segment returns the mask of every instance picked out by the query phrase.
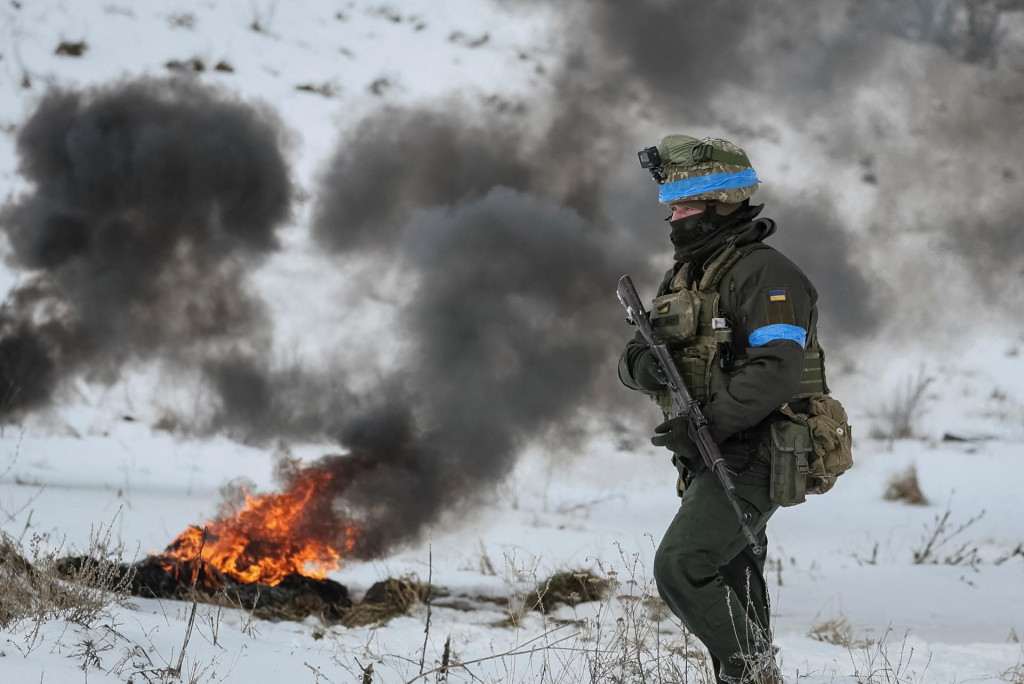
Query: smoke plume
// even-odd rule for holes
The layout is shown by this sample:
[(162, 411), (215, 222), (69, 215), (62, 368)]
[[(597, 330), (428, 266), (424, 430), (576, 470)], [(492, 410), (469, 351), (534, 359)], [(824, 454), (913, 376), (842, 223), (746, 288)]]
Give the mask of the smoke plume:
[[(668, 266), (669, 247), (657, 229), (611, 203), (645, 192), (653, 207), (652, 187), (618, 172), (622, 165), (636, 163), (626, 141), (633, 126), (656, 132), (637, 146), (655, 144), (664, 133), (699, 131), (732, 139), (753, 152), (781, 147), (785, 163), (765, 163), (764, 168), (801, 167), (805, 181), (774, 186), (771, 173), (761, 173), (771, 198), (765, 213), (781, 223), (776, 244), (808, 272), (821, 294), (823, 336), (845, 346), (874, 333), (883, 320), (878, 303), (888, 294), (863, 268), (871, 254), (863, 226), (849, 221), (834, 179), (863, 183), (863, 197), (874, 193), (883, 213), (902, 190), (861, 167), (876, 154), (879, 168), (896, 161), (884, 155), (889, 111), (841, 125), (909, 41), (939, 44), (947, 54), (916, 51), (923, 63), (978, 62), (977, 55), (998, 53), (985, 43), (978, 23), (932, 14), (924, 2), (915, 14), (883, 1), (800, 7), (785, 2), (667, 3), (644, 0), (633, 3), (567, 3), (566, 16), (584, 28), (568, 46), (565, 70), (553, 77), (550, 124), (530, 138), (492, 121), (485, 125), (459, 106), (408, 112), (392, 110), (359, 128), (331, 162), (314, 228), (318, 242), (341, 256), (372, 247), (408, 268), (413, 297), (400, 315), (416, 355), (403, 371), (403, 393), (342, 430), (342, 441), (360, 456), (347, 462), (347, 501), (370, 512), (371, 527), (384, 547), (414, 537), (446, 508), (485, 492), (507, 473), (524, 444), (541, 439), (572, 445), (581, 411), (603, 412), (611, 405), (601, 389), (616, 383), (611, 369), (626, 334), (613, 324), (620, 316), (607, 294), (619, 273), (634, 272), (640, 282), (656, 279), (655, 254)], [(784, 139), (778, 130), (800, 120), (802, 136)], [(937, 22), (962, 39), (941, 39), (929, 28)], [(891, 172), (921, 171), (920, 158)], [(374, 508), (373, 501), (405, 501), (407, 505)], [(453, 174), (436, 174), (451, 159)], [(374, 187), (386, 194), (368, 201)], [(828, 174), (806, 172), (819, 164)]]
[(495, 187), (483, 197), (413, 215), (402, 233), (401, 258), (415, 271), (415, 294), (399, 314), (404, 334), (414, 341), (414, 353), (400, 373), (402, 392), (392, 391), (382, 403), (347, 420), (338, 437), (352, 454), (333, 463), (340, 471), (332, 481), (344, 484), (341, 499), (365, 528), (363, 553), (376, 553), (415, 537), (445, 511), (484, 496), (509, 473), (522, 447), (542, 437), (563, 446), (577, 441), (587, 412), (599, 407), (614, 383), (614, 356), (628, 334), (612, 292), (618, 276), (631, 265), (618, 258), (609, 241), (573, 211), (509, 188)]
[(529, 129), (520, 119), (482, 116), (455, 101), (432, 107), (382, 110), (344, 136), (324, 176), (313, 228), (317, 242), (342, 258), (369, 251), (378, 255), (382, 269), (399, 269), (407, 289), (397, 316), (399, 334), (412, 350), (377, 398), (348, 411), (336, 436), (350, 453), (318, 464), (334, 471), (339, 505), (365, 527), (358, 552), (370, 556), (415, 538), (443, 512), (485, 497), (510, 471), (523, 447), (539, 440), (565, 447), (581, 444), (587, 420), (617, 404), (615, 359), (629, 333), (613, 290), (620, 274), (646, 270), (644, 242), (613, 226), (599, 201), (605, 163), (600, 153), (606, 120), (601, 116), (577, 117), (574, 129), (559, 115), (546, 130)]
[(319, 242), (334, 250), (364, 249), (392, 245), (411, 214), (416, 208), (448, 205), (459, 200), (481, 196), (497, 184), (524, 189), (530, 182), (530, 168), (519, 158), (518, 139), (505, 129), (468, 125), (457, 117), (425, 109), (385, 108), (368, 117), (345, 136), (344, 152), (337, 155), (323, 179), (321, 196), (314, 219), (314, 233)]
[[(577, 451), (592, 429), (605, 429), (626, 411), (654, 410), (618, 386), (614, 362), (629, 334), (613, 292), (618, 276), (629, 272), (649, 295), (672, 253), (653, 185), (635, 162), (635, 151), (675, 132), (726, 137), (747, 149), (765, 184), (756, 200), (769, 199), (764, 215), (779, 220), (778, 246), (808, 273), (820, 292), (822, 337), (849, 345), (878, 331), (881, 290), (863, 268), (905, 226), (932, 231), (981, 272), (1020, 273), (1011, 218), (1019, 215), (1022, 139), (1014, 109), (1024, 102), (1019, 76), (1005, 81), (989, 72), (1004, 58), (992, 2), (919, 2), (908, 5), (878, 0), (793, 5), (782, 0), (686, 2), (566, 2), (565, 62), (543, 89), (544, 107), (513, 106), (510, 113), (483, 110), (463, 97), (417, 107), (384, 107), (344, 132), (322, 176), (311, 228), (315, 242), (338, 261), (369, 261), (398, 286), (392, 332), (410, 352), (368, 393), (354, 392), (348, 378), (361, 368), (275, 367), (267, 358), (265, 306), (246, 291), (247, 272), (276, 247), (275, 230), (288, 215), (290, 189), (279, 124), (271, 114), (196, 85), (147, 80), (83, 93), (54, 92), (18, 135), (23, 173), (35, 188), (8, 207), (1, 220), (19, 265), (35, 273), (0, 312), (0, 410), (45, 405), (64, 379), (77, 373), (108, 380), (131, 358), (188, 358), (200, 366), (216, 397), (212, 426), (242, 440), (335, 438), (347, 451), (310, 466), (330, 470), (337, 519), (359, 519), (364, 528), (356, 553), (368, 558), (415, 539), (447, 510), (476, 502), (495, 490), (525, 446), (539, 441)], [(951, 186), (967, 198), (986, 197), (986, 219), (970, 225), (1000, 238), (998, 251), (976, 242), (946, 210)], [(861, 226), (843, 205), (851, 197), (871, 205)], [(999, 159), (997, 164), (969, 156), (978, 149)]]
[(246, 291), (245, 272), (278, 246), (274, 231), (289, 215), (290, 185), (283, 155), (281, 126), (273, 114), (191, 82), (146, 79), (85, 91), (56, 90), (47, 94), (17, 135), (20, 170), (33, 189), (10, 203), (0, 218), (12, 248), (15, 265), (32, 272), (29, 284), (15, 291), (0, 314), (0, 347), (4, 348), (0, 385), (7, 394), (6, 412), (45, 405), (63, 378), (78, 374), (111, 382), (125, 362), (157, 356), (178, 358), (209, 342), (254, 336), (266, 322), (263, 306)]

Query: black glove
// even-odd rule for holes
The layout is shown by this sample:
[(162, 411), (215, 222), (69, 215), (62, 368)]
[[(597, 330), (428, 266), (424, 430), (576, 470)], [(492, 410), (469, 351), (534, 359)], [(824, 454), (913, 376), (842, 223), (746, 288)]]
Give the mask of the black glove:
[[(665, 447), (675, 454), (676, 460), (680, 462), (692, 472), (696, 472), (701, 466), (703, 459), (696, 444), (695, 432), (688, 418), (684, 416), (679, 416), (666, 421), (655, 427), (655, 435), (651, 440), (652, 445)], [(751, 457), (731, 450), (722, 452), (722, 457), (728, 469), (734, 474), (749, 466)]]
[(694, 439), (694, 432), (690, 422), (686, 416), (679, 416), (670, 419), (655, 427), (655, 435), (651, 440), (652, 445), (665, 447), (674, 453), (685, 463), (695, 463), (701, 459), (700, 453)]
[(658, 362), (654, 356), (649, 350), (645, 350), (637, 359), (634, 369), (634, 379), (639, 386), (645, 390), (651, 392), (662, 390), (666, 388), (667, 384), (667, 380)]

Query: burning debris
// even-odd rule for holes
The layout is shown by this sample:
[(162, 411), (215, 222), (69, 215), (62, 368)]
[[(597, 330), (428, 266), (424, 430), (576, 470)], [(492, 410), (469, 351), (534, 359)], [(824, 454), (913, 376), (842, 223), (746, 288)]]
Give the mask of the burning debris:
[[(192, 526), (179, 535), (157, 559), (162, 568), (177, 579), (193, 582), (198, 578), (204, 589), (218, 590), (227, 578), (242, 583), (259, 583), (274, 587), (293, 574), (322, 580), (328, 572), (339, 569), (339, 559), (352, 552), (360, 531), (355, 524), (340, 520), (333, 512), (329, 495), (331, 473), (317, 470), (306, 470), (298, 474), (286, 492), (256, 496), (245, 493), (245, 507), (233, 514), (209, 523), (203, 528)], [(342, 535), (335, 541), (338, 529)]]
[(354, 522), (339, 518), (332, 505), (330, 485), (333, 473), (313, 467), (293, 470), (288, 488), (282, 492), (256, 496), (244, 491), (244, 504), (202, 527), (189, 526), (161, 554), (149, 556), (136, 566), (131, 591), (137, 595), (190, 599), (251, 610), (256, 616), (280, 619), (299, 619), (312, 614), (326, 621), (339, 621), (351, 605), (346, 587), (325, 577), (328, 572), (339, 569), (341, 559), (352, 553), (361, 530)]
[[(196, 572), (196, 585), (187, 582), (187, 577), (167, 570), (163, 556), (150, 556), (134, 566), (125, 566), (123, 571), (134, 573), (130, 586), (131, 594), (146, 598), (165, 598), (205, 603), (244, 610), (262, 619), (279, 620), (301, 620), (312, 615), (328, 623), (340, 622), (352, 605), (347, 587), (331, 579), (311, 577), (297, 573), (288, 575), (273, 586), (256, 582), (240, 582), (221, 573), (207, 563), (187, 563), (175, 569)], [(215, 591), (203, 587), (218, 586)]]
[[(339, 569), (341, 560), (352, 552), (361, 532), (355, 523), (339, 518), (331, 504), (330, 485), (333, 473), (313, 467), (294, 471), (284, 492), (259, 495), (244, 492), (244, 504), (201, 527), (189, 526), (160, 554), (151, 555), (135, 565), (122, 565), (117, 581), (129, 585), (133, 596), (193, 600), (251, 611), (258, 618), (299, 620), (314, 614), (326, 622), (341, 621), (352, 604), (346, 587), (325, 577), (328, 572)], [(86, 557), (64, 559), (65, 574), (70, 574), (87, 561)]]
[[(256, 496), (246, 493), (244, 506), (200, 527), (191, 525), (160, 554), (153, 554), (134, 565), (124, 564), (104, 578), (104, 584), (127, 588), (132, 595), (149, 598), (164, 598), (195, 601), (245, 610), (262, 619), (301, 620), (313, 614), (325, 622), (353, 627), (379, 622), (407, 613), (412, 606), (426, 602), (433, 589), (410, 578), (389, 578), (370, 587), (361, 603), (353, 604), (346, 586), (325, 577), (328, 572), (340, 569), (340, 561), (352, 553), (361, 534), (358, 524), (340, 519), (331, 509), (329, 493), (333, 473), (312, 467), (297, 472), (286, 491)], [(63, 558), (59, 568), (64, 577), (75, 578), (90, 562), (89, 556)], [(339, 529), (345, 531), (340, 539), (324, 536)]]

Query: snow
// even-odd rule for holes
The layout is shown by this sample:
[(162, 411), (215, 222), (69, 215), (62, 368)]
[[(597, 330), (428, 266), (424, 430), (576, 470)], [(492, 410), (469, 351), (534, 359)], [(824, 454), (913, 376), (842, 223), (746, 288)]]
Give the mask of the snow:
[[(777, 637), (786, 674), (813, 682), (862, 681), (854, 674), (905, 658), (900, 681), (952, 682), (997, 675), (1017, 664), (1022, 647), (1007, 640), (1024, 632), (1022, 556), (995, 563), (1023, 541), (1017, 504), (1022, 446), (1019, 440), (996, 439), (970, 444), (922, 440), (885, 441), (860, 438), (856, 465), (830, 494), (778, 513), (770, 526), (769, 579)], [(349, 563), (331, 576), (359, 595), (381, 578), (414, 575), (452, 592), (432, 607), (427, 662), (437, 662), (447, 636), (463, 661), (507, 652), (535, 637), (553, 641), (563, 619), (609, 624), (622, 606), (598, 602), (525, 617), (516, 629), (503, 625), (510, 613), (500, 599), (522, 602), (538, 581), (556, 571), (584, 567), (614, 570), (652, 592), (648, 570), (656, 543), (676, 507), (665, 458), (651, 446), (624, 453), (609, 441), (595, 441), (581, 458), (556, 466), (541, 452), (529, 453), (490, 504), (467, 519), (453, 515), (432, 531), (428, 542), (373, 562)], [(221, 497), (217, 486), (244, 473), (262, 492), (272, 487), (273, 454), (223, 440), (181, 441), (135, 421), (76, 437), (34, 436), (6, 429), (0, 463), (11, 467), (0, 483), (0, 506), (15, 514), (3, 527), (17, 535), (29, 521), (31, 530), (62, 540), (66, 549), (84, 548), (95, 524), (112, 525), (116, 540), (137, 556), (161, 548), (181, 530), (214, 514)], [(378, 628), (321, 627), (313, 618), (299, 624), (252, 621), (242, 612), (200, 606), (198, 628), (187, 650), (187, 662), (210, 669), (202, 681), (277, 681), (284, 676), (315, 680), (314, 667), (330, 682), (356, 678), (355, 662), (375, 662), (375, 681), (405, 682), (417, 675), (426, 614), (423, 606)], [(189, 605), (171, 601), (133, 600), (134, 608), (116, 610), (111, 620), (119, 637), (102, 625), (91, 630), (54, 621), (43, 626), (30, 653), (27, 627), (9, 630), (0, 667), (14, 681), (74, 681), (81, 663), (81, 643), (89, 638), (112, 644), (90, 681), (119, 681), (151, 659), (155, 668), (176, 663)], [(941, 550), (950, 554), (962, 541), (978, 546), (980, 560), (975, 566), (915, 565), (912, 557), (948, 506), (954, 526), (985, 510), (984, 516)], [(888, 477), (914, 463), (930, 505), (918, 507), (880, 499)], [(808, 638), (808, 631), (830, 619), (846, 617), (855, 642), (876, 641), (848, 649)], [(505, 681), (504, 667), (517, 659), (522, 681), (536, 681), (544, 655), (490, 661), (498, 681)], [(129, 644), (140, 644), (145, 652), (119, 673), (110, 668), (130, 651)], [(678, 626), (665, 619), (659, 625), (666, 643), (679, 638)], [(215, 646), (210, 621), (218, 625)]]
[[(1024, 460), (1024, 357), (1013, 327), (964, 348), (941, 350), (907, 346), (884, 368), (833, 370), (832, 387), (852, 411), (857, 463), (830, 494), (777, 514), (770, 527), (769, 580), (783, 669), (792, 682), (959, 682), (1024, 677), (1024, 556), (1011, 554), (1024, 540), (1019, 503)], [(407, 682), (419, 674), (422, 648), (427, 670), (439, 663), (447, 636), (461, 661), (482, 660), (471, 672), (485, 681), (536, 682), (554, 667), (583, 680), (596, 651), (623, 623), (656, 629), (662, 646), (680, 646), (680, 627), (669, 619), (636, 622), (635, 603), (624, 598), (557, 609), (550, 614), (514, 614), (540, 580), (557, 571), (589, 567), (619, 574), (619, 594), (652, 594), (651, 558), (677, 504), (666, 455), (643, 443), (628, 449), (600, 434), (571, 460), (533, 448), (482, 508), (451, 512), (422, 543), (375, 561), (349, 562), (331, 576), (359, 596), (377, 580), (412, 574), (451, 593), (386, 624), (355, 628), (253, 619), (244, 611), (200, 606), (184, 661), (185, 682), (360, 681), (363, 666), (374, 663), (374, 682)], [(20, 10), (6, 2), (0, 12), (0, 127), (15, 126), (30, 114), (43, 89), (20, 90), (23, 65), (35, 82), (70, 87), (104, 84), (138, 74), (164, 74), (167, 60), (228, 61), (235, 73), (206, 72), (203, 78), (274, 107), (291, 132), (294, 175), (309, 192), (345, 124), (382, 104), (369, 85), (387, 78), (386, 103), (429, 100), (448, 95), (455, 83), (462, 92), (537, 92), (536, 64), (557, 59), (550, 38), (560, 30), (555, 12), (532, 2), (530, 11), (512, 11), (490, 3), (405, 0), (394, 5), (298, 0), (289, 3), (164, 0), (120, 4), (95, 0), (22, 0)], [(97, 528), (107, 527), (131, 559), (162, 548), (187, 526), (216, 516), (223, 484), (244, 478), (256, 492), (272, 491), (276, 452), (219, 438), (187, 439), (152, 428), (164, 408), (181, 412), (196, 396), (186, 382), (147, 402), (160, 378), (142, 367), (109, 391), (83, 387), (75, 402), (0, 432), (0, 522), (15, 537), (43, 536), (43, 548), (84, 549)], [(89, 628), (56, 620), (17, 624), (0, 633), (0, 683), (160, 681), (160, 670), (177, 665), (191, 605), (179, 602), (136, 599)], [(329, 266), (307, 239), (308, 203), (282, 235), (284, 246), (258, 273), (255, 286), (273, 310), (291, 313), (277, 335), (299, 356), (333, 344), (339, 327), (381, 326), (389, 311), (388, 303), (341, 308), (361, 267), (325, 278)], [(900, 389), (919, 369), (931, 379), (915, 439), (889, 441), (868, 436), (880, 421), (871, 399)], [(939, 561), (965, 543), (977, 550), (976, 564), (914, 563), (914, 558), (947, 508), (952, 528), (968, 524), (938, 552)], [(930, 504), (918, 507), (881, 499), (888, 479), (913, 464)], [(0, 134), (0, 180), (14, 193), (21, 191), (13, 134)], [(848, 622), (854, 642), (847, 648), (808, 637), (813, 627), (841, 617)], [(89, 47), (82, 60), (53, 55), (58, 41), (86, 39)], [(290, 445), (292, 455), (308, 461), (337, 449), (332, 443)], [(294, 292), (314, 284), (327, 294), (292, 307)], [(294, 89), (300, 83), (329, 87), (338, 94), (330, 99)], [(22, 274), (0, 268), (0, 289), (12, 287)], [(457, 30), (469, 41), (489, 35), (482, 47), (469, 48), (450, 38)], [(970, 441), (943, 441), (947, 432)], [(451, 680), (469, 681), (461, 670)]]

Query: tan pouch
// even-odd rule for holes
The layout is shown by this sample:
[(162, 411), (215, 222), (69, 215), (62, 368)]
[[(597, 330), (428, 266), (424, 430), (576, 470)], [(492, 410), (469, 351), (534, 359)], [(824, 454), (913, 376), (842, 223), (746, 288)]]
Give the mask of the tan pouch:
[(772, 499), (781, 506), (789, 506), (804, 502), (806, 494), (822, 494), (830, 490), (840, 476), (852, 467), (852, 433), (845, 410), (840, 402), (829, 395), (819, 394), (809, 397), (808, 413), (795, 413), (785, 405), (781, 412), (787, 417), (776, 421), (770, 426), (771, 491)]
[(814, 458), (810, 464), (810, 477), (807, 488), (810, 493), (825, 493), (833, 487), (838, 477), (851, 468), (853, 464), (852, 451), (852, 432), (845, 409), (839, 401), (830, 395), (813, 395), (809, 400), (808, 413), (805, 419), (814, 443)]
[(667, 341), (688, 342), (697, 336), (701, 302), (698, 294), (689, 290), (684, 289), (679, 291), (660, 296), (653, 300), (650, 315), (651, 324), (660, 337)]

